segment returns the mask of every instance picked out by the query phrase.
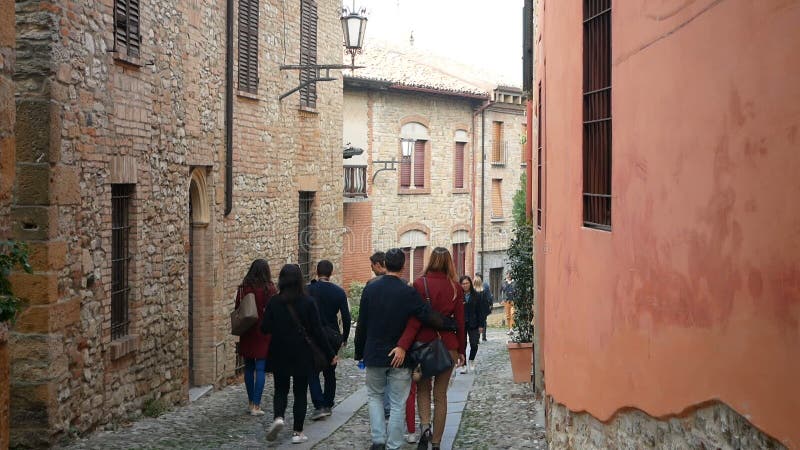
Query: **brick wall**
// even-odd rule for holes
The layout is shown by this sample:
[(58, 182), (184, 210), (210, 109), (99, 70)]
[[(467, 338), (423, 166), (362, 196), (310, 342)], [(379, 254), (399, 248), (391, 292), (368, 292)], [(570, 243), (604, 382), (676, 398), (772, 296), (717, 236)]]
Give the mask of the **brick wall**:
[[(342, 270), (343, 289), (348, 290), (351, 282), (365, 282), (373, 276), (369, 259), (374, 251), (372, 247), (372, 201), (349, 203), (344, 203), (344, 220), (345, 232), (343, 245)], [(351, 299), (357, 301), (360, 299)]]
[[(279, 71), (280, 63), (292, 64), (299, 58), (299, 1), (262, 0), (260, 7), (259, 91), (255, 96), (235, 96), (233, 212), (224, 217), (225, 147), (224, 143), (225, 3), (206, 0), (173, 0), (141, 4), (142, 47), (138, 59), (114, 52), (112, 2), (52, 0), (28, 2), (16, 8), (18, 67), (16, 183), (11, 215), (14, 235), (32, 244), (35, 275), (16, 276), (15, 285), (31, 303), (10, 336), (12, 399), (12, 444), (47, 445), (69, 430), (86, 432), (139, 414), (145, 400), (157, 399), (169, 405), (186, 402), (191, 376), (196, 383), (221, 385), (235, 373), (235, 342), (226, 324), (236, 289), (253, 258), (268, 258), (276, 277), (282, 264), (297, 261), (298, 191), (316, 190), (313, 260), (326, 258), (341, 264), (341, 83), (320, 83), (316, 111), (300, 111), (297, 93), (279, 102), (278, 95), (298, 85), (298, 73)], [(131, 212), (130, 326), (129, 339), (111, 339), (111, 186), (115, 183), (134, 184)], [(327, 63), (341, 60), (340, 3), (319, 1), (318, 62)], [(189, 193), (200, 182), (203, 194), (192, 201), (192, 214), (205, 207), (208, 216), (190, 229)], [(189, 341), (189, 249), (193, 250), (193, 334)], [(190, 348), (195, 371), (189, 370)]]

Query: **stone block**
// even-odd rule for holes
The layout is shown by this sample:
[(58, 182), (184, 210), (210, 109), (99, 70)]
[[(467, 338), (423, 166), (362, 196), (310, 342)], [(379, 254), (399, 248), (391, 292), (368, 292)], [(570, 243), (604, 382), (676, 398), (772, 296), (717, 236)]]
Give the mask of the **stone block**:
[(50, 170), (49, 163), (29, 164), (17, 164), (17, 178), (16, 203), (24, 205), (48, 205), (50, 198), (49, 194), (50, 178)]
[(29, 262), (35, 271), (43, 271), (60, 270), (66, 265), (67, 243), (63, 241), (49, 241), (47, 242), (35, 242), (29, 243)]
[(22, 99), (17, 101), (16, 112), (15, 133), (17, 137), (17, 162), (50, 162), (51, 133), (50, 126), (50, 106), (47, 100), (41, 99)]
[[(0, 73), (0, 135), (13, 130), (15, 113), (14, 106), (14, 87), (12, 79), (10, 77)], [(2, 30), (2, 25), (0, 25), (0, 30)]]
[(13, 291), (17, 296), (26, 300), (31, 306), (51, 304), (57, 301), (58, 297), (57, 275), (53, 273), (43, 273), (30, 274), (19, 272), (15, 272), (9, 276), (12, 286)]
[(0, 47), (15, 47), (15, 4), (14, 0), (0, 0)]
[(27, 307), (20, 316), (15, 326), (15, 331), (23, 333), (47, 333), (58, 332), (62, 330), (66, 327), (77, 323), (80, 319), (80, 299), (76, 298), (71, 300), (47, 305), (39, 305)]
[(49, 383), (35, 384), (31, 384), (22, 382), (17, 383), (12, 380), (10, 400), (11, 414), (10, 419), (12, 431), (18, 426), (24, 429), (39, 429), (40, 431), (46, 431), (48, 427), (48, 414), (51, 408), (53, 396), (53, 385)]
[(72, 205), (80, 203), (81, 199), (80, 180), (79, 182), (80, 173), (80, 169), (76, 167), (59, 165), (55, 167), (53, 175), (52, 190), (52, 196), (53, 204), (62, 205)]
[(0, 200), (5, 199), (10, 197), (15, 178), (15, 138), (12, 134), (4, 137), (0, 137)]
[(13, 227), (12, 232), (14, 238), (25, 241), (41, 241), (50, 238), (57, 230), (57, 209), (43, 206), (17, 206), (12, 208), (11, 214)]

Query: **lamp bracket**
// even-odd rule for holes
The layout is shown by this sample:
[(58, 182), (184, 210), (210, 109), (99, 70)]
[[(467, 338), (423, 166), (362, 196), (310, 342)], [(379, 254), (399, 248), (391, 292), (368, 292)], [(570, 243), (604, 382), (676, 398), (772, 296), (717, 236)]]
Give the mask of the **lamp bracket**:
[(397, 161), (397, 160), (393, 158), (390, 160), (377, 160), (373, 161), (373, 164), (381, 164), (384, 166), (379, 169), (374, 171), (372, 183), (373, 182), (374, 185), (374, 181), (378, 173), (382, 171), (397, 171), (396, 164), (402, 161)]
[[(355, 69), (364, 68), (364, 66), (360, 66), (336, 64), (324, 64), (320, 65), (314, 64), (304, 64), (299, 65), (281, 65), (279, 70), (305, 70), (310, 69), (315, 70), (317, 75), (313, 78), (304, 82), (298, 86), (280, 95), (278, 100), (282, 100), (295, 92), (311, 84), (326, 81), (333, 81), (338, 79), (330, 75), (330, 70)], [(325, 75), (320, 74), (324, 69)]]

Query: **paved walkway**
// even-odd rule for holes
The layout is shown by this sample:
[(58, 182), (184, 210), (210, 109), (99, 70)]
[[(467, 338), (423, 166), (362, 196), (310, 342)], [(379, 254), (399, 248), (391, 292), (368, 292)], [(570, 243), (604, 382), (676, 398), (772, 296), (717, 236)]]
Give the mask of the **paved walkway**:
[[(61, 449), (252, 449), (275, 448), (355, 449), (368, 448), (370, 444), (369, 425), (364, 384), (364, 372), (359, 370), (352, 359), (343, 358), (337, 371), (337, 403), (331, 417), (318, 422), (306, 421), (304, 430), (310, 441), (302, 445), (291, 445), (291, 412), (287, 418), (287, 426), (276, 442), (267, 444), (264, 432), (271, 420), (273, 386), (269, 376), (262, 406), (268, 414), (258, 417), (246, 415), (246, 396), (242, 383), (211, 393), (197, 401), (169, 412), (158, 418), (146, 418), (125, 426), (121, 425), (115, 430), (98, 432), (86, 438), (67, 443)], [(514, 384), (511, 380), (510, 364), (505, 346), (505, 334), (498, 329), (489, 333), (490, 342), (482, 343), (477, 357), (478, 369), (475, 373), (454, 375), (448, 397), (448, 419), (442, 448), (473, 449), (511, 448), (516, 449), (545, 449), (541, 404), (536, 402), (529, 386)], [(405, 449), (415, 449), (417, 445), (407, 445)]]

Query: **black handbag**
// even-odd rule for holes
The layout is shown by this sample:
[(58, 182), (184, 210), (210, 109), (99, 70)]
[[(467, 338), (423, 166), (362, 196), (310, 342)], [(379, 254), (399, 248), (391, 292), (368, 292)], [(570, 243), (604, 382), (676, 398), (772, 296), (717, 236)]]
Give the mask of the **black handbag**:
[[(441, 313), (431, 308), (428, 316), (424, 322), (433, 328), (440, 331), (446, 331), (457, 332), (457, 324), (455, 318), (452, 316), (445, 316)], [(426, 297), (425, 300), (431, 305), (431, 300), (426, 277), (422, 277)]]
[(452, 368), (454, 364), (451, 354), (444, 344), (440, 337), (438, 337), (432, 341), (426, 343), (417, 341), (410, 348), (409, 353), (414, 366), (419, 368), (423, 379), (432, 377), (440, 374)]
[(302, 323), (296, 313), (296, 312), (291, 304), (287, 303), (286, 305), (289, 312), (311, 351), (313, 370), (318, 373), (329, 367), (330, 363), (318, 345), (311, 339)]
[(329, 344), (334, 351), (338, 352), (343, 342), (343, 338), (337, 327), (327, 325), (323, 325), (323, 331), (326, 338)]

